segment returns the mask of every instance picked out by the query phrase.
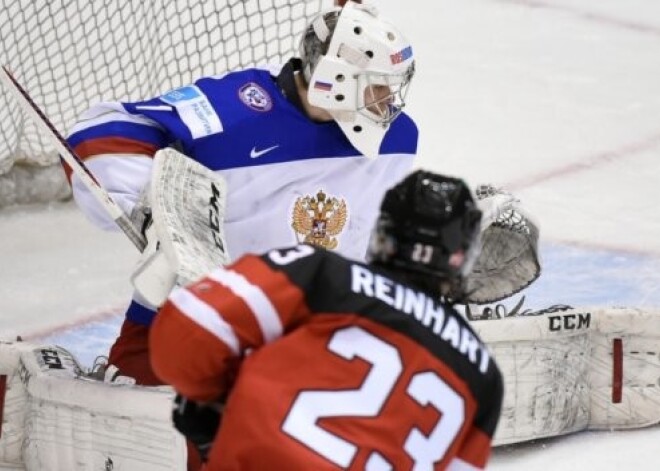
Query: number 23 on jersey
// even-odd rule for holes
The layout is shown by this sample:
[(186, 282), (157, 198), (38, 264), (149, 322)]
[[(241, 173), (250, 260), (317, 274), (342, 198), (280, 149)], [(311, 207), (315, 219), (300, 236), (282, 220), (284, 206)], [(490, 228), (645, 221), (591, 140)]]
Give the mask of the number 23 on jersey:
[[(361, 359), (370, 366), (359, 387), (352, 389), (315, 390), (304, 390), (297, 395), (283, 423), (283, 431), (316, 453), (340, 467), (345, 468), (350, 466), (359, 451), (359, 445), (337, 433), (332, 433), (319, 425), (325, 418), (327, 423), (346, 420), (372, 419), (371, 431), (393, 396), (401, 391), (411, 400), (423, 408), (431, 408), (435, 411), (427, 413), (435, 418), (428, 431), (421, 431), (404, 412), (397, 414), (396, 422), (397, 431), (403, 433), (404, 439), (400, 453), (405, 453), (413, 463), (413, 470), (432, 470), (435, 465), (444, 458), (450, 447), (460, 433), (466, 426), (466, 399), (432, 369), (409, 375), (404, 374), (404, 366), (400, 352), (395, 346), (358, 326), (340, 328), (333, 334), (327, 347), (331, 353), (347, 360)], [(397, 462), (389, 462), (385, 452), (381, 453), (376, 445), (366, 460), (366, 470), (377, 470), (400, 469)], [(386, 434), (391, 433), (392, 420), (382, 427), (376, 425), (377, 433)], [(383, 440), (384, 448), (392, 447), (391, 440)]]

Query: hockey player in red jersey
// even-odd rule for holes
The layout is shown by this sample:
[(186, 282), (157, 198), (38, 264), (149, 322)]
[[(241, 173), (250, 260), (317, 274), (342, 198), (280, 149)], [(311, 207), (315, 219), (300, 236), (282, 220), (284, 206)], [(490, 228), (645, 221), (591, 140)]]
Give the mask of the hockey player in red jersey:
[(155, 373), (180, 393), (173, 422), (208, 455), (207, 470), (263, 469), (276, 470), (306, 469), (323, 470), (348, 469), (485, 469), (499, 416), (503, 392), (501, 373), (484, 345), (466, 321), (451, 305), (462, 297), (463, 282), (479, 252), (480, 213), (464, 181), (418, 170), (386, 192), (370, 241), (367, 265), (310, 244), (272, 250), (261, 256), (248, 254), (226, 268), (221, 267), (190, 286), (175, 289), (155, 320), (150, 333), (151, 360)]

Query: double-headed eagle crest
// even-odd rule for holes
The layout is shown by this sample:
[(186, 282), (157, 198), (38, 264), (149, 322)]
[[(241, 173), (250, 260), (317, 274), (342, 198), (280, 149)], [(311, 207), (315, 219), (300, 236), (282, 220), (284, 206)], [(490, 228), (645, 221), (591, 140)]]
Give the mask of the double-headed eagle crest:
[[(296, 233), (299, 242), (307, 243), (329, 249), (335, 249), (338, 244), (337, 239), (330, 236), (336, 236), (343, 230), (347, 217), (347, 210), (346, 201), (328, 196), (320, 189), (315, 197), (310, 196), (298, 197), (294, 205), (292, 219), (292, 227)], [(297, 234), (302, 234), (305, 238), (301, 241)]]

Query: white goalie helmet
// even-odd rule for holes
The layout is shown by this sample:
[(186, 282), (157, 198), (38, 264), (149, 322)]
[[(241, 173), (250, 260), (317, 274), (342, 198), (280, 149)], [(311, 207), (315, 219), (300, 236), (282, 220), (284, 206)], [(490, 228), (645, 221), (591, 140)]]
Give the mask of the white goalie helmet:
[(369, 158), (378, 155), (382, 141), (390, 125), (402, 111), (409, 85), (414, 73), (414, 58), (410, 43), (395, 26), (379, 17), (375, 9), (349, 1), (344, 7), (326, 11), (312, 20), (303, 36), (300, 46), (300, 55), (303, 65), (303, 73), (308, 86), (308, 100), (311, 105), (327, 110), (340, 127), (353, 146)]

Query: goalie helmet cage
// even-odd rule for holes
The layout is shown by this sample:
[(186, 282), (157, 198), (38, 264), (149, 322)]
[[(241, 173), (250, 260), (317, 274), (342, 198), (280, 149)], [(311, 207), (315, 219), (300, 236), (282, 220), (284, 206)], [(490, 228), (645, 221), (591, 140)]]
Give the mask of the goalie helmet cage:
[[(250, 66), (283, 63), (297, 50), (298, 37), (310, 18), (317, 12), (334, 4), (333, 0), (216, 0), (159, 2), (139, 0), (116, 2), (90, 2), (86, 0), (0, 0), (0, 64), (6, 65), (60, 132), (65, 133), (79, 115), (93, 103), (104, 100), (137, 100), (157, 95), (206, 75), (215, 75)], [(0, 98), (0, 206), (67, 199), (69, 191), (54, 148), (13, 100), (6, 90), (1, 89)]]

